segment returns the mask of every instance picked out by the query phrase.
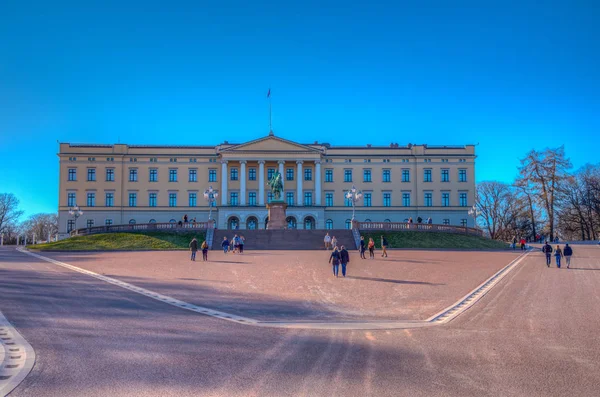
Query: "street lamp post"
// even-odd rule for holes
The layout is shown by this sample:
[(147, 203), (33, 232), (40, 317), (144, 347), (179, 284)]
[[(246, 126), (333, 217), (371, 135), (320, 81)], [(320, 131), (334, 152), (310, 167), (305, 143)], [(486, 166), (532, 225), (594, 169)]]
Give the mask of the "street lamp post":
[(352, 213), (352, 221), (356, 220), (355, 219), (355, 204), (361, 199), (362, 195), (362, 191), (355, 189), (357, 188), (353, 185), (351, 189), (347, 191), (346, 196), (345, 194), (346, 199), (351, 200), (353, 212)]
[(75, 226), (74, 229), (77, 230), (76, 223), (77, 225), (77, 218), (83, 215), (83, 213), (77, 205), (74, 205), (76, 206), (70, 208), (69, 213), (70, 215), (74, 217), (75, 222)]
[(214, 190), (212, 186), (208, 186), (210, 187), (204, 191), (204, 197), (207, 201), (209, 206), (209, 218), (208, 216), (209, 226), (212, 218), (212, 208), (214, 204), (217, 200), (217, 198), (219, 194)]
[(474, 205), (469, 209), (468, 214), (474, 218), (474, 227), (476, 227), (476, 220), (479, 215), (480, 215), (480, 211), (477, 209), (476, 205)]

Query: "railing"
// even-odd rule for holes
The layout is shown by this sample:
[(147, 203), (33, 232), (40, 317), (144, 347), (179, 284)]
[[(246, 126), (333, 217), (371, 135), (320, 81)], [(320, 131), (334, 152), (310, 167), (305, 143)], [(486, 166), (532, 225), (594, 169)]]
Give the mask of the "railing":
[(356, 222), (355, 220), (353, 227), (360, 230), (371, 230), (394, 231), (409, 231), (432, 232), (443, 232), (450, 233), (469, 234), (482, 236), (483, 232), (479, 229), (467, 227), (446, 225), (417, 223), (395, 222)]
[[(92, 227), (74, 230), (70, 232), (70, 236), (80, 235), (84, 235), (104, 233), (127, 232), (154, 231), (158, 231), (169, 230), (174, 231), (197, 230), (206, 230), (209, 228), (209, 222), (199, 222), (173, 223), (156, 223), (134, 224), (128, 224)], [(213, 222), (210, 226), (212, 228)]]

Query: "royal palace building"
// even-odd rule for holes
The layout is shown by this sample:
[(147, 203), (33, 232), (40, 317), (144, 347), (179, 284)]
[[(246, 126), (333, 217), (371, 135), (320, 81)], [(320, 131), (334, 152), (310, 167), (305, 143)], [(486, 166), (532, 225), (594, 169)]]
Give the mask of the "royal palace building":
[[(133, 223), (177, 222), (187, 215), (189, 220), (208, 221), (210, 202), (217, 228), (264, 229), (267, 219), (266, 204), (273, 199), (267, 183), (276, 171), (283, 176), (283, 199), (287, 204), (288, 228), (342, 229), (350, 227), (353, 211), (357, 221), (392, 222), (432, 218), (434, 224), (473, 226), (473, 219), (469, 214), (475, 196), (475, 149), (473, 145), (460, 146), (400, 145), (392, 143), (388, 146), (334, 146), (324, 143), (301, 144), (272, 135), (242, 144), (223, 143), (216, 146), (191, 146), (60, 144), (59, 224), (62, 234), (76, 228)], [(354, 187), (363, 193), (358, 200), (347, 199), (347, 192)], [(204, 194), (210, 186), (219, 195), (207, 200)], [(77, 205), (82, 213), (77, 220), (69, 211)]]

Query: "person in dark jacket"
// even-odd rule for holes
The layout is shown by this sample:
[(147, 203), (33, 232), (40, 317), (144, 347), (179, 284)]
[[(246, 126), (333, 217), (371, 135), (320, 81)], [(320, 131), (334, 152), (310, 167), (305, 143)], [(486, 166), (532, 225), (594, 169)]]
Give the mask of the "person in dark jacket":
[(361, 259), (366, 259), (365, 255), (366, 247), (364, 239), (364, 236), (361, 236), (360, 241), (360, 245), (359, 250)]
[(546, 242), (547, 243), (543, 246), (542, 250), (545, 254), (547, 267), (550, 267), (551, 261), (551, 255), (553, 251), (552, 247)]
[(335, 277), (338, 277), (340, 259), (340, 254), (339, 250), (337, 246), (333, 247), (333, 251), (330, 256), (329, 261), (333, 266), (333, 273)]
[(380, 256), (385, 257), (383, 256), (387, 257), (387, 251), (388, 243), (386, 238), (382, 235), (381, 237), (382, 255)]
[(223, 240), (221, 245), (222, 245), (223, 250), (225, 254), (228, 252), (229, 248), (229, 242), (226, 236), (224, 236)]
[(567, 266), (568, 270), (570, 268), (571, 258), (572, 254), (573, 256), (573, 251), (569, 244), (567, 243), (564, 248), (563, 252)]
[(203, 257), (203, 261), (208, 261), (208, 245), (206, 241), (203, 241), (202, 245), (201, 246), (202, 253)]
[(190, 251), (191, 249), (191, 261), (195, 261), (196, 253), (198, 249), (198, 242), (196, 238), (194, 237), (191, 241), (189, 245)]
[(340, 260), (342, 268), (342, 274), (344, 278), (346, 275), (346, 267), (349, 262), (349, 254), (347, 250), (346, 251), (345, 246), (341, 245), (340, 256)]

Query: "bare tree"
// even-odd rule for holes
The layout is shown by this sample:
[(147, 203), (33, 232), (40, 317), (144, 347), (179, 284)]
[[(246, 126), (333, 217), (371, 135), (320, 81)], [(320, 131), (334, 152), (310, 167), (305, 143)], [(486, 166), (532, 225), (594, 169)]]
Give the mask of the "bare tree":
[(8, 227), (16, 225), (23, 212), (18, 209), (19, 205), (19, 201), (14, 194), (10, 193), (0, 193), (0, 232), (6, 232)]
[(42, 213), (36, 214), (28, 218), (28, 220), (23, 223), (23, 228), (28, 236), (34, 235), (40, 240), (47, 240), (48, 236), (54, 236), (58, 231), (58, 218), (57, 214), (47, 213)]
[(553, 240), (556, 223), (555, 210), (556, 212), (556, 194), (559, 186), (568, 176), (568, 171), (572, 166), (570, 161), (566, 156), (564, 150), (564, 146), (552, 149), (545, 149), (542, 153), (534, 150), (529, 152), (525, 158), (521, 160), (521, 166), (519, 169), (520, 179), (527, 183), (531, 190), (531, 194), (538, 198), (545, 211), (550, 237)]

